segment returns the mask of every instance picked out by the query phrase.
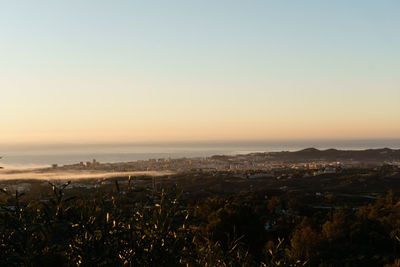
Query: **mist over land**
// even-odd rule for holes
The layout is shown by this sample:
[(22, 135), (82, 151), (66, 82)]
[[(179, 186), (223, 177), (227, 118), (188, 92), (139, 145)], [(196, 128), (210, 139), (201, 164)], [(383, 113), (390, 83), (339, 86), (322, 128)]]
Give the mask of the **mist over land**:
[(74, 170), (59, 172), (55, 172), (49, 171), (43, 172), (36, 169), (26, 169), (22, 170), (18, 170), (0, 171), (0, 181), (11, 180), (37, 180), (48, 181), (61, 180), (66, 181), (70, 180), (72, 181), (76, 180), (89, 179), (106, 179), (119, 177), (140, 176), (152, 176), (152, 177), (175, 174), (174, 172), (168, 171), (146, 171), (124, 172), (113, 172), (91, 171), (72, 171)]
[[(0, 180), (36, 179), (43, 180), (65, 180), (94, 179), (103, 179), (132, 176), (163, 176), (176, 174), (178, 172), (189, 172), (193, 170), (212, 172), (224, 171), (247, 172), (267, 171), (269, 176), (274, 173), (274, 169), (287, 168), (303, 168), (312, 164), (316, 166), (321, 165), (321, 170), (327, 170), (332, 167), (335, 173), (337, 168), (345, 168), (353, 166), (361, 166), (366, 165), (377, 166), (381, 166), (385, 164), (400, 165), (400, 150), (387, 148), (379, 149), (355, 150), (344, 150), (332, 149), (321, 150), (314, 148), (309, 148), (296, 151), (264, 152), (258, 152), (234, 154), (224, 154), (204, 156), (179, 157), (180, 154), (174, 154), (175, 157), (163, 157), (137, 160), (126, 162), (121, 161), (117, 162), (100, 162), (97, 160), (76, 162), (62, 165), (54, 164), (40, 168), (12, 168), (0, 169)], [(147, 156), (153, 156), (161, 154), (147, 154)], [(70, 155), (71, 158), (77, 155)]]

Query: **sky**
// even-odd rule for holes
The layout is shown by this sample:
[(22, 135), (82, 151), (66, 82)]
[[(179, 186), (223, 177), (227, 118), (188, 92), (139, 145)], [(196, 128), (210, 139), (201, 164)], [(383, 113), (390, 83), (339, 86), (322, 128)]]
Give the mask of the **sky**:
[(0, 0), (0, 142), (132, 142), (218, 140), (235, 140), (375, 138), (400, 138), (400, 1), (344, 0), (327, 1), (209, 0), (132, 1), (80, 0), (60, 1)]

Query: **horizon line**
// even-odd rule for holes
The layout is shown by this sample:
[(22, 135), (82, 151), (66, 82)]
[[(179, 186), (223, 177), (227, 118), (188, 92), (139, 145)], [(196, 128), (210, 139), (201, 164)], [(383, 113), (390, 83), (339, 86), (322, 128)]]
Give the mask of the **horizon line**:
[(189, 144), (193, 145), (212, 144), (236, 144), (240, 143), (245, 144), (270, 143), (289, 142), (287, 143), (296, 142), (341, 142), (339, 141), (348, 142), (365, 142), (388, 141), (400, 141), (400, 137), (367, 138), (356, 138), (289, 138), (253, 139), (238, 139), (230, 140), (216, 139), (204, 140), (200, 139), (194, 140), (184, 140), (162, 141), (154, 140), (156, 141), (97, 141), (93, 142), (79, 141), (62, 141), (58, 142), (54, 141), (50, 142), (35, 141), (27, 142), (0, 142), (0, 146), (21, 146), (25, 145), (34, 146), (54, 146), (67, 145), (78, 146), (83, 145), (88, 146), (105, 145), (103, 146), (126, 145), (142, 145), (140, 146), (149, 145), (185, 145)]

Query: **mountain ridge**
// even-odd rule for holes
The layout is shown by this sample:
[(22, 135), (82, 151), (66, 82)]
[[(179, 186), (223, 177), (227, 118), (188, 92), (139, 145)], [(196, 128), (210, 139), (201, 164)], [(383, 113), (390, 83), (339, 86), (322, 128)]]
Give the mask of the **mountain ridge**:
[(357, 161), (369, 163), (380, 163), (392, 161), (400, 161), (400, 149), (381, 148), (377, 149), (353, 150), (340, 150), (332, 148), (322, 150), (312, 147), (290, 152), (288, 151), (274, 152), (270, 152), (266, 153), (275, 160), (286, 161), (292, 161), (296, 162), (301, 161), (314, 161), (318, 160), (335, 161)]

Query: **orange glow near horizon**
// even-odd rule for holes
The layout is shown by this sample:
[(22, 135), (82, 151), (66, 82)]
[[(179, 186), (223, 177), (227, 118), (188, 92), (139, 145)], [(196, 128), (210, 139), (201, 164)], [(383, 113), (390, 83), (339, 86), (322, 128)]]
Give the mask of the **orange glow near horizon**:
[(400, 18), (397, 13), (398, 2), (383, 4), (371, 1), (368, 5), (346, 3), (347, 11), (343, 13), (343, 3), (335, 2), (291, 3), (260, 1), (249, 4), (243, 1), (203, 3), (192, 1), (168, 4), (168, 8), (145, 2), (126, 1), (122, 3), (88, 0), (77, 3), (68, 1), (51, 5), (25, 0), (23, 4), (12, 1), (3, 5), (0, 27), (0, 143), (49, 142), (149, 142), (210, 140), (329, 139), (400, 138), (400, 36), (397, 32)]

